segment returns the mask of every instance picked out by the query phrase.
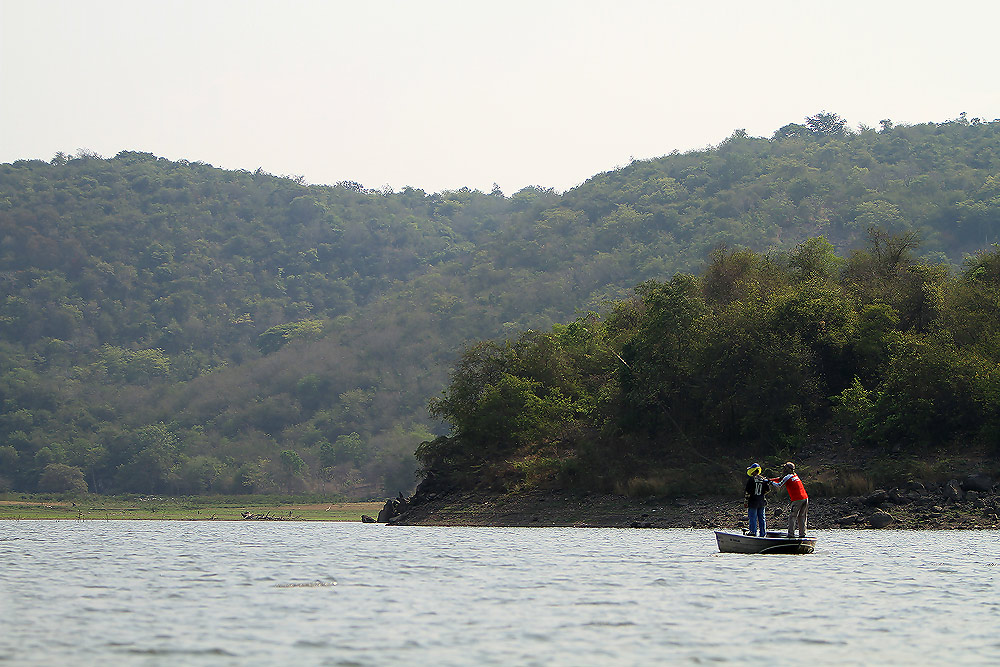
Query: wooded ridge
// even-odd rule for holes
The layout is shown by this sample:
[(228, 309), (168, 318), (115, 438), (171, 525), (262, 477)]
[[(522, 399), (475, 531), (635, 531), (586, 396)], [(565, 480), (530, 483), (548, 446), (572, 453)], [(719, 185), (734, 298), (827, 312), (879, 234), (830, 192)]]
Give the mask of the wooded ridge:
[[(391, 496), (414, 487), (414, 448), (447, 432), (444, 424), (426, 413), (430, 398), (435, 416), (453, 420), (449, 366), (459, 378), (475, 350), (539, 351), (546, 345), (596, 345), (595, 369), (575, 369), (597, 392), (599, 376), (622, 390), (615, 416), (635, 451), (621, 461), (643, 461), (641, 439), (734, 442), (750, 434), (756, 442), (791, 448), (809, 439), (833, 408), (823, 402), (853, 387), (887, 415), (886, 384), (904, 347), (942, 357), (929, 369), (995, 364), (990, 314), (968, 299), (989, 299), (1000, 199), (1000, 124), (964, 116), (944, 123), (852, 129), (837, 114), (821, 113), (760, 139), (738, 131), (716, 147), (634, 163), (596, 176), (564, 194), (536, 186), (516, 192), (370, 190), (349, 181), (329, 186), (258, 172), (232, 171), (127, 150), (109, 159), (85, 152), (0, 165), (0, 490), (186, 493), (314, 491), (358, 497)], [(651, 349), (641, 327), (665, 326), (638, 317), (664, 300), (694, 309), (685, 326), (738, 321), (747, 340), (763, 325), (771, 341), (751, 351), (723, 344), (714, 330), (674, 332), (704, 356), (692, 364), (751, 354), (770, 361), (775, 378), (752, 378), (780, 409), (760, 424), (766, 406), (714, 400), (717, 435), (691, 430), (687, 408), (649, 416), (686, 387), (666, 360), (687, 351)], [(945, 440), (978, 432), (990, 417), (988, 384), (962, 390), (980, 409), (946, 420)], [(580, 417), (611, 405), (611, 384), (587, 398), (561, 388), (566, 428), (581, 427)], [(849, 426), (897, 448), (899, 428), (858, 422)], [(539, 378), (507, 373), (522, 383), (503, 387), (556, 400)], [(520, 430), (514, 440), (548, 448), (553, 434)], [(814, 301), (846, 319), (810, 320)], [(790, 413), (784, 397), (794, 386), (808, 389)], [(797, 265), (813, 255), (829, 265), (812, 272)], [(862, 332), (870, 350), (840, 341)], [(782, 388), (765, 385), (790, 376), (795, 381)]]

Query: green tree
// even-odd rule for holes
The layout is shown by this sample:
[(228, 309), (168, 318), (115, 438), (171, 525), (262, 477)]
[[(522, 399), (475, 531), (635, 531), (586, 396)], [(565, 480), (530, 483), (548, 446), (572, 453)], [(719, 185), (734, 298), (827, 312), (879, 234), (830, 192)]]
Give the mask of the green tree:
[(824, 136), (843, 136), (847, 134), (847, 121), (835, 113), (822, 111), (814, 115), (806, 118), (806, 126), (813, 134)]
[(211, 456), (200, 455), (193, 457), (182, 457), (179, 464), (176, 474), (178, 489), (181, 493), (195, 495), (221, 491), (219, 485), (221, 480), (224, 467), (219, 460)]
[(830, 280), (837, 278), (844, 264), (843, 260), (836, 255), (835, 247), (823, 236), (807, 240), (795, 247), (789, 254), (789, 264), (796, 278), (801, 281), (813, 279)]
[(258, 346), (262, 354), (266, 355), (275, 352), (292, 340), (315, 340), (323, 333), (323, 320), (309, 319), (274, 326), (268, 329), (258, 337)]
[(160, 349), (142, 349), (128, 355), (125, 367), (125, 377), (127, 381), (141, 383), (145, 383), (154, 378), (168, 376), (171, 368), (169, 357)]
[(87, 493), (88, 489), (83, 471), (79, 468), (58, 463), (52, 463), (45, 466), (38, 481), (38, 489), (42, 492), (63, 492), (77, 494)]
[(878, 238), (872, 238), (876, 244), (887, 241), (891, 238), (880, 230), (900, 229), (905, 226), (905, 221), (899, 207), (892, 203), (882, 200), (860, 202), (857, 206), (853, 226), (858, 229), (870, 229), (879, 230)]
[(352, 432), (351, 434), (338, 436), (333, 444), (334, 463), (350, 462), (357, 466), (359, 466), (369, 458), (369, 453), (365, 444), (360, 435), (356, 432)]
[(280, 459), (282, 467), (289, 476), (298, 477), (302, 475), (306, 467), (305, 462), (297, 452), (290, 450), (283, 450), (280, 455)]

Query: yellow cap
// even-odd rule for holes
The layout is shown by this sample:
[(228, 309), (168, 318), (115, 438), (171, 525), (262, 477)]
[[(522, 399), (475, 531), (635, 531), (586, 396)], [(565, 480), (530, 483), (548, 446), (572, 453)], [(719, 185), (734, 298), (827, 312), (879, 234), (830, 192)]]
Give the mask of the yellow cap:
[(753, 476), (762, 472), (762, 469), (760, 465), (755, 463), (748, 467), (747, 472), (748, 476)]

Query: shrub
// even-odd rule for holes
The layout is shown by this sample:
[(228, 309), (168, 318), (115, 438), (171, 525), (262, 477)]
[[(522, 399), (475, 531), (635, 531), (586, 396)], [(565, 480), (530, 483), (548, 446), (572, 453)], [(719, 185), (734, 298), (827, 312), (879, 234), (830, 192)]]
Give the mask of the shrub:
[(83, 472), (80, 468), (57, 463), (52, 463), (45, 466), (38, 482), (38, 491), (46, 492), (87, 493), (88, 489)]

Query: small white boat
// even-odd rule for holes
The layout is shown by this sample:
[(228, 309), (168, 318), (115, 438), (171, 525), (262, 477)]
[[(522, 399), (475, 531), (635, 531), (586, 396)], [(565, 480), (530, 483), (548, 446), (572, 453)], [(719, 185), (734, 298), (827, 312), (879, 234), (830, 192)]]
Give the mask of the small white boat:
[(753, 536), (746, 534), (741, 534), (715, 531), (720, 552), (755, 554), (803, 554), (814, 553), (816, 538), (812, 537), (797, 537), (789, 538), (785, 533), (768, 531), (765, 537)]

